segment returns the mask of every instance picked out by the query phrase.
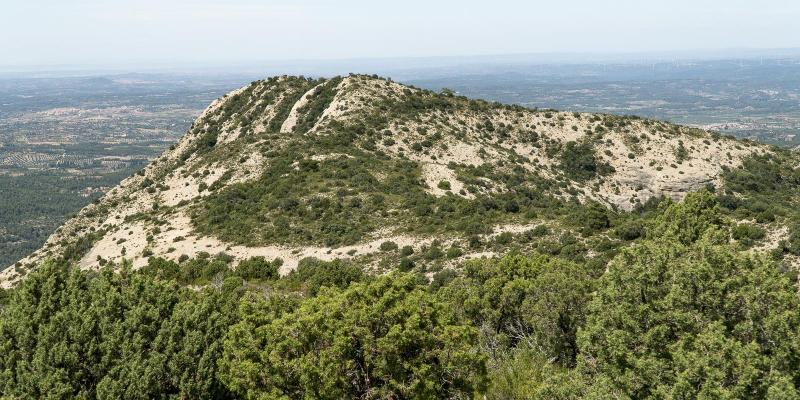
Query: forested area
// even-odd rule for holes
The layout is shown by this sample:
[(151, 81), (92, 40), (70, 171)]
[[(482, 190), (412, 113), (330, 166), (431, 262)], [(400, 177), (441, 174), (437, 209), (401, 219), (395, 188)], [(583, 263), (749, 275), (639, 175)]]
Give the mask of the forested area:
[(129, 168), (101, 176), (92, 175), (77, 177), (64, 174), (45, 172), (27, 173), (19, 175), (0, 175), (0, 240), (0, 269), (7, 267), (39, 248), (53, 231), (60, 226), (69, 215), (78, 211), (83, 207), (101, 196), (103, 188), (111, 187), (132, 172)]
[(222, 254), (177, 262), (152, 257), (148, 266), (136, 272), (125, 266), (109, 266), (98, 272), (82, 271), (56, 259), (42, 266), (12, 290), (0, 295), (0, 390), (7, 398), (433, 398), (552, 399), (585, 398), (800, 398), (800, 319), (796, 272), (785, 267), (778, 254), (755, 253), (737, 238), (737, 225), (720, 202), (726, 199), (703, 189), (679, 203), (663, 202), (651, 218), (641, 221), (640, 236), (604, 264), (550, 254), (529, 253), (469, 261), (456, 270), (444, 270), (432, 275), (398, 271), (380, 276), (369, 275), (353, 262), (305, 260), (295, 272), (281, 278), (276, 273), (281, 260), (252, 259), (234, 270)]

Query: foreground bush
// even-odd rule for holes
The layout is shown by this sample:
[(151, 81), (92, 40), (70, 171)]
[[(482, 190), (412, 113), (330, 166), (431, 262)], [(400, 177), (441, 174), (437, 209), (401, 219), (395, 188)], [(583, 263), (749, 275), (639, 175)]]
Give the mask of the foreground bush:
[[(0, 293), (0, 397), (15, 398), (360, 398), (364, 399), (459, 398), (520, 399), (735, 398), (800, 399), (800, 319), (796, 272), (761, 254), (743, 250), (742, 239), (753, 235), (728, 219), (713, 193), (701, 190), (679, 203), (664, 202), (654, 209), (634, 241), (609, 256), (585, 258), (565, 255), (518, 255), (469, 261), (458, 270), (446, 269), (431, 275), (431, 285), (423, 275), (395, 273), (380, 277), (368, 276), (355, 262), (303, 260), (296, 271), (283, 278), (275, 276), (280, 262), (255, 257), (232, 269), (230, 256), (201, 254), (195, 259), (181, 258), (180, 263), (154, 258), (138, 273), (125, 266), (96, 272), (78, 271), (57, 263), (45, 263), (14, 289)], [(180, 283), (196, 285), (191, 291)], [(419, 254), (430, 255), (432, 246)]]
[(227, 390), (218, 382), (216, 360), (222, 355), (221, 339), (235, 315), (230, 299), (236, 295), (213, 291), (195, 293), (124, 269), (119, 274), (107, 269), (99, 273), (84, 272), (51, 263), (43, 266), (33, 273), (13, 291), (8, 305), (0, 314), (0, 393), (11, 398), (71, 398), (144, 399), (174, 396), (185, 398), (215, 398), (227, 396)]
[(688, 248), (680, 244), (647, 242), (627, 250), (612, 262), (589, 309), (587, 324), (579, 336), (582, 365), (592, 373), (609, 379), (623, 392), (635, 398), (655, 396), (661, 398), (765, 398), (770, 391), (783, 390), (787, 383), (796, 396), (792, 382), (800, 382), (800, 312), (800, 304), (795, 286), (775, 265), (764, 258), (737, 252), (732, 245), (709, 245), (703, 241)]
[(683, 203), (670, 205), (655, 222), (652, 237), (625, 249), (609, 265), (588, 308), (586, 324), (578, 334), (579, 360), (577, 370), (585, 379), (571, 387), (585, 396), (646, 398), (800, 398), (797, 388), (800, 376), (800, 300), (794, 283), (796, 275), (788, 274), (764, 255), (754, 255), (743, 251), (728, 239), (730, 226), (721, 219), (715, 197), (706, 191), (690, 195)]
[(533, 347), (545, 359), (563, 366), (573, 366), (577, 352), (576, 334), (579, 327), (584, 323), (592, 286), (591, 272), (584, 266), (541, 255), (519, 256), (478, 260), (467, 263), (462, 277), (457, 278), (439, 292), (440, 297), (453, 309), (482, 330), (485, 351), (491, 354), (503, 349), (520, 345)]
[[(474, 349), (478, 336), (476, 329), (459, 323), (449, 311), (425, 290), (425, 285), (414, 275), (395, 274), (366, 283), (358, 283), (345, 290), (323, 289), (317, 297), (304, 302), (295, 310), (272, 312), (267, 300), (252, 296), (243, 301), (242, 310), (261, 310), (257, 312), (243, 311), (243, 320), (232, 328), (226, 341), (224, 358), (220, 361), (224, 381), (234, 392), (249, 398), (308, 398), (331, 399), (356, 398), (372, 399), (385, 398), (471, 398), (475, 391), (483, 389), (486, 375), (485, 357)], [(273, 320), (262, 316), (271, 314), (278, 315)]]

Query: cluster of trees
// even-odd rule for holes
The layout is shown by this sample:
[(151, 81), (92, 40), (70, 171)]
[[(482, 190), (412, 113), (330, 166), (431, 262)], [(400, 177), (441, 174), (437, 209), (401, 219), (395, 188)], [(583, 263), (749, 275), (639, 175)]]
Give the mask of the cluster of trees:
[[(480, 166), (448, 165), (466, 186), (459, 195), (437, 197), (427, 193), (419, 164), (404, 157), (390, 157), (377, 147), (377, 143), (393, 143), (403, 141), (404, 151), (424, 151), (444, 145), (442, 131), (421, 126), (414, 128), (405, 124), (432, 110), (470, 109), (475, 111), (504, 108), (499, 105), (425, 91), (406, 90), (397, 97), (379, 99), (373, 109), (358, 119), (325, 123), (322, 132), (311, 140), (303, 135), (289, 135), (260, 145), (260, 150), (268, 160), (266, 169), (259, 181), (230, 185), (213, 192), (194, 208), (192, 220), (198, 230), (239, 244), (256, 245), (282, 243), (342, 246), (356, 243), (381, 226), (395, 226), (408, 232), (426, 234), (442, 233), (487, 234), (493, 225), (532, 218), (542, 214), (559, 215), (564, 202), (555, 195), (568, 188), (565, 182), (556, 182), (531, 173), (524, 165), (528, 160), (522, 157), (512, 157), (507, 161), (487, 162)], [(293, 79), (269, 84), (282, 85), (289, 94), (275, 104), (277, 126), (267, 129), (274, 132), (287, 116), (294, 99), (319, 84), (300, 111), (300, 118), (295, 128), (299, 134), (308, 130), (337, 93), (341, 77), (326, 81)], [(611, 172), (610, 167), (595, 158), (593, 144), (572, 142), (559, 153), (565, 174), (572, 179), (584, 181)], [(252, 91), (259, 85), (252, 85), (242, 93), (231, 97), (221, 109), (207, 119), (208, 127), (195, 127), (194, 131), (214, 136), (215, 125), (232, 118), (240, 118), (244, 131), (250, 130), (246, 116), (261, 107), (252, 100), (273, 94)], [(488, 119), (480, 124), (485, 130), (501, 137), (511, 128), (500, 122), (496, 127)], [(390, 121), (402, 122), (399, 129), (409, 135), (392, 133)], [(355, 90), (360, 85), (370, 83), (357, 81), (342, 90)], [(497, 182), (510, 189), (497, 192), (491, 182)], [(221, 157), (225, 149), (214, 149), (215, 157)], [(447, 191), (450, 184), (442, 180), (439, 185)], [(462, 140), (468, 141), (463, 132), (454, 134)], [(522, 111), (520, 107), (504, 107), (509, 110)], [(327, 155), (324, 159), (315, 159), (315, 155)]]
[(460, 320), (426, 289), (426, 283), (418, 276), (406, 274), (393, 274), (367, 282), (357, 283), (344, 290), (325, 288), (314, 297), (292, 307), (279, 299), (248, 296), (241, 306), (246, 310), (241, 321), (232, 327), (228, 333), (223, 357), (219, 362), (225, 383), (236, 393), (249, 398), (311, 398), (330, 399), (353, 398), (469, 398), (473, 392), (484, 390), (486, 378), (485, 356), (475, 350), (479, 331)]
[(539, 254), (469, 261), (458, 271), (445, 270), (428, 279), (423, 274), (396, 272), (375, 278), (351, 263), (308, 260), (285, 278), (274, 275), (278, 262), (253, 258), (238, 271), (222, 268), (202, 290), (191, 290), (178, 283), (180, 274), (160, 274), (155, 265), (135, 273), (123, 265), (118, 271), (87, 272), (50, 262), (0, 299), (0, 393), (11, 398), (419, 398), (563, 398), (800, 398), (800, 317), (796, 275), (767, 255), (746, 251), (733, 239), (734, 229), (714, 194), (704, 190), (677, 204), (666, 203), (640, 228), (640, 237), (605, 263)]
[(593, 144), (590, 142), (579, 143), (571, 141), (565, 144), (562, 149), (560, 155), (560, 167), (568, 178), (577, 181), (586, 181), (598, 176), (608, 175), (614, 171), (613, 167), (601, 161), (598, 161), (595, 155)]
[(158, 280), (124, 269), (117, 273), (107, 269), (99, 273), (86, 273), (50, 262), (14, 289), (0, 319), (0, 393), (11, 398), (156, 398), (178, 393), (191, 398), (207, 398), (224, 395), (226, 389), (219, 384), (216, 360), (221, 356), (223, 334), (236, 316), (236, 285), (221, 290), (196, 293), (179, 287), (176, 283)]
[[(343, 133), (318, 141), (319, 153), (340, 153), (349, 155), (318, 161), (308, 158), (297, 159), (296, 155), (307, 152), (309, 144), (301, 141), (269, 153), (270, 163), (262, 178), (254, 183), (232, 185), (209, 196), (193, 215), (193, 221), (202, 232), (212, 233), (227, 240), (253, 245), (279, 242), (320, 243), (331, 247), (356, 243), (384, 222), (395, 221), (412, 229), (441, 227), (447, 230), (467, 230), (478, 223), (480, 216), (505, 213), (504, 203), (487, 198), (483, 203), (469, 201), (453, 196), (440, 200), (425, 192), (425, 188), (419, 181), (420, 170), (417, 164), (409, 161), (381, 159), (351, 147), (347, 134)], [(412, 218), (402, 218), (398, 222), (399, 215), (390, 215), (390, 211), (397, 209), (407, 211)], [(380, 171), (387, 176), (379, 181), (373, 171)], [(334, 196), (320, 196), (319, 193), (330, 193)], [(254, 236), (244, 232), (258, 232)]]
[(132, 169), (125, 169), (118, 172), (110, 173), (99, 177), (94, 175), (65, 177), (57, 173), (43, 172), (26, 173), (21, 175), (7, 174), (0, 175), (0, 219), (0, 268), (4, 268), (40, 248), (51, 233), (61, 225), (66, 218), (100, 196), (96, 193), (84, 198), (80, 193), (88, 188), (108, 186), (112, 186), (133, 172)]
[[(324, 136), (312, 144), (302, 140), (293, 141), (284, 147), (272, 149), (264, 154), (271, 160), (259, 181), (233, 184), (212, 193), (193, 208), (192, 221), (200, 232), (217, 236), (227, 241), (255, 246), (273, 243), (307, 244), (311, 243), (329, 246), (342, 246), (356, 243), (381, 226), (395, 226), (408, 232), (423, 234), (458, 233), (468, 236), (489, 234), (493, 225), (537, 218), (565, 220), (567, 225), (580, 224), (583, 236), (592, 236), (612, 228), (621, 219), (639, 217), (614, 212), (596, 203), (588, 208), (576, 201), (566, 200), (549, 195), (552, 183), (520, 167), (509, 170), (495, 170), (489, 163), (476, 167), (455, 164), (450, 166), (474, 193), (474, 198), (451, 195), (437, 197), (427, 193), (418, 162), (381, 157), (353, 146), (354, 135), (342, 127), (343, 131)], [(511, 189), (503, 192), (482, 191), (476, 187), (485, 184), (487, 176)], [(343, 154), (321, 160), (313, 159), (312, 154)], [(374, 171), (381, 171), (380, 180)], [(591, 157), (591, 147), (585, 149)], [(579, 214), (577, 221), (570, 217)]]
[[(305, 264), (302, 270), (271, 288), (247, 291), (240, 276), (230, 274), (221, 283), (197, 292), (124, 266), (118, 273), (108, 268), (96, 274), (53, 263), (44, 265), (16, 288), (0, 314), (0, 394), (14, 398), (161, 398), (175, 396), (183, 398), (421, 398), (465, 398), (486, 387), (485, 356), (475, 350), (479, 331), (460, 320), (427, 290), (427, 280), (416, 274), (394, 274), (371, 280), (337, 263), (328, 265), (318, 262)], [(299, 284), (303, 290), (279, 289)]]
[(190, 259), (186, 256), (182, 256), (177, 262), (157, 257), (149, 257), (147, 265), (140, 270), (141, 273), (163, 280), (173, 280), (183, 285), (205, 285), (211, 283), (218, 283), (227, 276), (234, 275), (249, 281), (258, 281), (269, 280), (277, 278), (279, 269), (283, 262), (280, 258), (270, 261), (263, 257), (254, 257), (240, 262), (235, 271), (231, 270), (232, 257), (222, 252), (213, 257), (205, 252), (200, 252), (196, 258)]
[[(797, 207), (796, 200), (800, 194), (800, 171), (790, 150), (773, 149), (773, 153), (753, 156), (744, 160), (742, 167), (726, 170), (723, 175), (725, 191), (719, 198), (722, 207), (737, 219), (749, 219), (761, 224), (767, 224), (778, 221), (789, 228), (788, 238), (782, 241), (772, 255), (778, 260), (787, 254), (800, 255), (800, 212)], [(746, 245), (764, 237), (763, 229), (757, 225), (748, 224), (739, 227), (735, 233)]]
[(608, 269), (597, 282), (597, 290), (588, 306), (587, 320), (578, 335), (579, 363), (576, 370), (589, 378), (581, 390), (623, 394), (635, 398), (653, 397), (670, 398), (797, 398), (800, 375), (798, 368), (800, 321), (796, 276), (781, 268), (766, 256), (744, 252), (730, 243), (728, 226), (723, 222), (715, 198), (706, 192), (686, 198), (685, 203), (666, 209), (653, 230), (652, 238), (627, 248), (608, 265)]

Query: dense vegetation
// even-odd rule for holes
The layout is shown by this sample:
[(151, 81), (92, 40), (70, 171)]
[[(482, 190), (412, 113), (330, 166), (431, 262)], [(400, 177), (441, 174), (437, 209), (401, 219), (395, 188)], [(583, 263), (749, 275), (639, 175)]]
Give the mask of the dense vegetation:
[[(356, 243), (379, 226), (398, 225), (409, 232), (430, 233), (453, 231), (469, 234), (488, 233), (493, 224), (514, 219), (527, 213), (528, 218), (543, 213), (555, 215), (563, 203), (553, 197), (542, 194), (537, 185), (542, 184), (535, 176), (521, 169), (509, 174), (497, 173), (495, 178), (513, 184), (525, 184), (508, 193), (478, 196), (474, 200), (456, 196), (436, 197), (426, 192), (420, 180), (419, 164), (412, 161), (393, 159), (357, 149), (353, 145), (356, 135), (347, 131), (317, 139), (313, 144), (299, 140), (279, 149), (272, 149), (265, 153), (270, 162), (259, 181), (231, 185), (207, 197), (195, 210), (193, 217), (196, 226), (201, 232), (214, 234), (226, 240), (251, 245), (267, 243), (316, 243), (332, 246)], [(311, 157), (315, 154), (340, 154), (319, 161)], [(494, 171), (471, 169), (470, 174), (484, 176)], [(380, 180), (376, 175), (378, 171), (383, 175)]]
[[(616, 171), (609, 163), (611, 137), (622, 132), (633, 157), (645, 149), (645, 140), (683, 135), (707, 135), (687, 128), (627, 116), (568, 114), (472, 100), (448, 91), (439, 93), (402, 86), (374, 77), (356, 76), (330, 79), (277, 78), (256, 82), (229, 97), (222, 105), (197, 122), (188, 135), (200, 137), (182, 156), (195, 170), (181, 172), (186, 176), (206, 176), (236, 158), (240, 164), (255, 158), (263, 168), (253, 178), (227, 185), (228, 174), (213, 184), (202, 183), (199, 190), (208, 196), (187, 203), (195, 231), (247, 246), (281, 245), (338, 247), (359, 243), (377, 232), (465, 239), (477, 250), (474, 237), (491, 234), (497, 225), (554, 221), (557, 226), (574, 225), (573, 215), (580, 214), (579, 222), (592, 222), (580, 228), (582, 236), (593, 236), (618, 227), (629, 217), (607, 210), (585, 212), (581, 203), (588, 198), (608, 199), (608, 190), (619, 194), (621, 183), (613, 183), (612, 188), (600, 188)], [(298, 119), (290, 132), (279, 132), (288, 120), (291, 107), (304, 93), (306, 102), (298, 107)], [(580, 140), (561, 142), (545, 132), (554, 129), (580, 131)], [(433, 165), (453, 175), (452, 181), (425, 182)], [(451, 148), (465, 147), (476, 153), (469, 163), (449, 153)], [(242, 132), (224, 146), (215, 146), (219, 132)], [(564, 237), (565, 245), (587, 244), (580, 238)], [(646, 207), (636, 195), (630, 195), (630, 205)], [(709, 136), (705, 146), (722, 139)], [(336, 115), (322, 118), (326, 109)], [(338, 98), (335, 110), (328, 107)], [(434, 186), (443, 192), (432, 193)]]
[(773, 154), (745, 159), (743, 167), (726, 171), (723, 177), (725, 182), (724, 191), (720, 197), (720, 202), (723, 209), (736, 219), (753, 221), (735, 227), (734, 234), (742, 243), (749, 244), (765, 236), (764, 227), (779, 224), (787, 228), (789, 232), (785, 239), (781, 240), (777, 249), (772, 252), (774, 258), (781, 259), (788, 255), (795, 256), (800, 255), (800, 182), (800, 173), (792, 153), (788, 151), (777, 151)]
[[(192, 219), (196, 229), (232, 242), (250, 245), (281, 243), (338, 246), (356, 243), (379, 227), (394, 226), (400, 231), (423, 234), (454, 232), (469, 235), (489, 233), (493, 224), (531, 218), (542, 212), (553, 213), (562, 205), (555, 197), (548, 195), (550, 183), (520, 166), (499, 168), (490, 163), (477, 167), (452, 165), (466, 185), (462, 192), (439, 198), (426, 192), (426, 185), (421, 180), (421, 164), (404, 156), (392, 156), (377, 148), (377, 143), (392, 145), (401, 138), (388, 130), (391, 121), (416, 121), (424, 112), (458, 109), (494, 110), (503, 106), (430, 92), (405, 89), (402, 96), (375, 98), (375, 108), (363, 108), (365, 115), (351, 121), (329, 121), (313, 136), (307, 135), (338, 92), (342, 77), (326, 81), (290, 78), (285, 80), (269, 79), (265, 84), (282, 88), (255, 93), (259, 86), (255, 84), (234, 95), (215, 113), (204, 120), (206, 125), (194, 127), (192, 133), (201, 137), (196, 146), (185, 153), (184, 158), (197, 154), (224, 158), (228, 148), (211, 150), (224, 123), (238, 124), (245, 133), (251, 131), (264, 106), (272, 104), (275, 111), (265, 129), (265, 140), (257, 146), (267, 165), (259, 179), (215, 190), (194, 207)], [(402, 139), (409, 152), (429, 153), (434, 147), (443, 145), (444, 134), (420, 127), (412, 131), (404, 127), (414, 139)], [(591, 145), (583, 145), (577, 155), (567, 155), (565, 170), (593, 168), (601, 175), (604, 167), (593, 161)], [(299, 110), (300, 117), (291, 133), (277, 133), (292, 105), (306, 91), (316, 87)], [(495, 127), (490, 124), (481, 127), (485, 136), (509, 140), (508, 127)], [(488, 177), (514, 189), (506, 193), (493, 193), (487, 185)], [(274, 93), (287, 93), (277, 100)], [(358, 90), (356, 83), (347, 90)], [(391, 85), (390, 81), (380, 81), (382, 85)]]
[[(353, 86), (341, 85), (342, 79), (275, 78), (258, 82), (232, 95), (193, 125), (173, 164), (160, 159), (135, 177), (135, 189), (151, 194), (168, 189), (163, 182), (172, 173), (196, 180), (201, 197), (168, 206), (156, 201), (121, 219), (146, 224), (148, 244), (184, 206), (197, 234), (217, 237), (229, 243), (342, 246), (362, 242), (378, 231), (435, 239), (406, 246), (386, 238), (375, 253), (348, 252), (349, 260), (303, 259), (289, 275), (279, 276), (283, 260), (258, 257), (238, 260), (227, 253), (180, 255), (175, 247), (156, 255), (150, 245), (134, 257), (147, 257), (147, 265), (134, 272), (129, 261), (99, 258), (100, 272), (75, 268), (94, 242), (116, 228), (120, 245), (135, 232), (112, 224), (80, 228), (14, 289), (0, 292), (0, 398), (351, 398), (374, 399), (437, 398), (545, 399), (582, 398), (800, 398), (800, 321), (796, 266), (800, 250), (799, 173), (792, 153), (776, 150), (744, 159), (743, 167), (725, 167), (720, 187), (709, 185), (678, 203), (662, 198), (630, 199), (630, 213), (590, 199), (615, 172), (609, 163), (607, 132), (622, 132), (628, 161), (638, 158), (649, 135), (686, 135), (709, 147), (720, 138), (694, 130), (629, 117), (591, 116), (577, 141), (558, 142), (538, 133), (574, 118), (573, 133), (584, 116), (543, 110), (537, 123), (509, 125), (524, 109), (396, 86), (389, 81), (354, 80)], [(321, 118), (326, 109), (348, 114), (345, 106), (329, 107), (340, 92), (362, 84), (389, 87), (379, 96), (351, 96), (348, 102), (370, 102), (374, 107), (354, 118)], [(481, 118), (427, 126), (431, 113), (462, 110), (507, 113), (508, 119)], [(470, 144), (483, 163), (440, 162), (448, 145), (445, 134)], [(94, 219), (133, 199), (126, 193), (85, 213)], [(696, 162), (694, 147), (679, 140), (673, 150), (678, 164)], [(540, 148), (550, 161), (545, 165), (507, 147)], [(426, 182), (427, 160), (447, 169), (448, 178)], [(263, 165), (249, 180), (240, 181), (236, 162)], [(284, 129), (295, 103), (308, 93), (292, 130)], [(640, 122), (648, 127), (640, 136), (628, 134)], [(465, 261), (464, 254), (503, 254)], [(512, 224), (520, 230), (493, 231), (499, 224)], [(221, 163), (231, 169), (210, 171)], [(726, 149), (745, 150), (737, 142)]]
[(101, 193), (95, 189), (111, 187), (133, 172), (130, 168), (100, 176), (86, 176), (78, 177), (49, 172), (26, 173), (19, 175), (0, 175), (0, 240), (0, 269), (7, 267), (41, 247), (45, 240), (71, 214), (75, 213), (92, 201), (100, 197)]
[[(800, 398), (800, 317), (796, 273), (773, 257), (745, 250), (746, 245), (734, 239), (737, 231), (730, 209), (719, 205), (724, 196), (703, 190), (676, 204), (666, 201), (620, 234), (636, 231), (638, 239), (601, 261), (558, 254), (511, 254), (503, 258), (472, 260), (457, 270), (444, 270), (427, 279), (423, 274), (396, 272), (378, 277), (363, 273), (356, 263), (305, 260), (296, 271), (282, 278), (274, 274), (281, 261), (255, 258), (234, 270), (224, 254), (174, 262), (153, 258), (148, 267), (134, 273), (126, 266), (91, 273), (53, 262), (44, 265), (0, 300), (0, 391), (10, 398), (471, 398), (480, 394), (499, 399), (560, 398)], [(186, 284), (201, 285), (199, 290), (189, 289)]]

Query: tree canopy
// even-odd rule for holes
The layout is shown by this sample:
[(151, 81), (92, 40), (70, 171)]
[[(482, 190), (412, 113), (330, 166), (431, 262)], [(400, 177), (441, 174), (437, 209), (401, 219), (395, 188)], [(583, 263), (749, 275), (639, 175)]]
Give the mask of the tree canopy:
[[(664, 202), (636, 226), (627, 246), (591, 260), (566, 253), (518, 254), (466, 261), (457, 270), (444, 270), (427, 276), (418, 272), (394, 272), (378, 277), (366, 273), (356, 262), (307, 260), (288, 276), (277, 276), (281, 261), (252, 258), (235, 267), (224, 254), (172, 261), (156, 258), (138, 272), (125, 265), (109, 265), (98, 273), (72, 268), (66, 260), (44, 264), (12, 290), (0, 291), (0, 394), (10, 398), (397, 398), (571, 399), (576, 398), (800, 398), (800, 308), (796, 271), (785, 268), (774, 255), (755, 251), (740, 242), (750, 232), (728, 218), (716, 195), (703, 189), (679, 203)], [(607, 220), (595, 210), (587, 214), (590, 221)]]
[[(370, 282), (358, 283), (344, 290), (329, 288), (323, 290), (314, 298), (291, 310), (264, 311), (274, 306), (262, 298), (250, 297), (243, 300), (242, 307), (249, 310), (259, 310), (232, 327), (225, 345), (225, 355), (221, 362), (224, 382), (236, 392), (247, 397), (340, 399), (351, 398), (470, 398), (471, 394), (485, 386), (485, 356), (475, 351), (478, 330), (458, 321), (452, 313), (425, 290), (425, 284), (416, 275), (394, 274)], [(275, 315), (275, 319), (264, 319), (265, 315)]]

